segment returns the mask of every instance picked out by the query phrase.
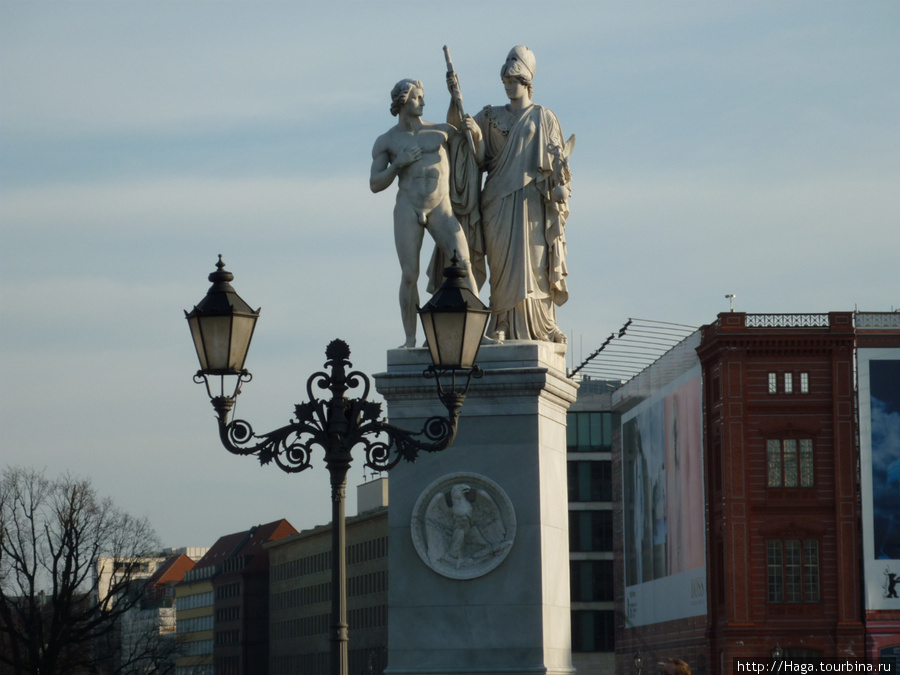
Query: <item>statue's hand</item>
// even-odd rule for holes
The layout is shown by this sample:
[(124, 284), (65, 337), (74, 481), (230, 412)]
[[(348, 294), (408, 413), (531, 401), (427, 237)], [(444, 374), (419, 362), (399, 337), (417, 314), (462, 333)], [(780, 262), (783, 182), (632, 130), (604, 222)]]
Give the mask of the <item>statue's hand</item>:
[(414, 146), (410, 148), (406, 148), (400, 153), (399, 153), (394, 162), (400, 169), (414, 163), (423, 157), (421, 148), (417, 146)]
[(474, 142), (478, 143), (482, 137), (482, 132), (477, 122), (470, 115), (466, 115), (463, 120), (466, 128), (471, 134)]
[(446, 81), (448, 90), (451, 95), (455, 95), (459, 90), (459, 82), (457, 74), (452, 71), (447, 72)]

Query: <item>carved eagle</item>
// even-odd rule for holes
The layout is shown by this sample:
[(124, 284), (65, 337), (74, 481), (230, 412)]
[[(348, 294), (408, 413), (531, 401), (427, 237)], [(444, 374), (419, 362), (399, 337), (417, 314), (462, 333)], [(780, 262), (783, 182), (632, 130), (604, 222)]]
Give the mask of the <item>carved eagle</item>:
[(486, 558), (497, 555), (511, 546), (511, 541), (506, 540), (506, 530), (497, 505), (485, 490), (473, 488), (465, 484), (456, 484), (447, 492), (440, 492), (433, 497), (426, 511), (425, 524), (425, 536), (428, 556), (433, 564), (443, 561), (458, 568), (475, 564)]

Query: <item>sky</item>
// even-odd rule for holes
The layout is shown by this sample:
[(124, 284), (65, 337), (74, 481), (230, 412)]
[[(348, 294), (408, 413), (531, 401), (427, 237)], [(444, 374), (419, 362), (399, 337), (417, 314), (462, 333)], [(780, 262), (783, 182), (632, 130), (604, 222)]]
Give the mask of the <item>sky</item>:
[[(325, 345), (336, 337), (349, 342), (354, 367), (372, 375), (386, 369), (386, 350), (403, 342), (397, 298), (399, 267), (393, 247), (392, 211), (396, 187), (373, 195), (368, 186), (372, 144), (391, 125), (390, 89), (407, 76), (424, 81), (427, 120), (443, 121), (448, 103), (442, 46), (450, 47), (468, 113), (505, 100), (498, 72), (511, 46), (525, 44), (536, 53), (535, 102), (555, 110), (565, 135), (577, 134), (567, 235), (570, 301), (558, 310), (558, 324), (570, 337), (568, 363), (575, 366), (630, 317), (700, 326), (728, 309), (762, 313), (895, 310), (900, 304), (900, 2), (743, 1), (379, 2), (116, 1), (0, 2), (0, 466), (27, 466), (91, 477), (97, 490), (134, 515), (148, 517), (166, 547), (207, 546), (223, 535), (284, 517), (300, 530), (330, 521), (328, 475), (320, 456), (305, 474), (288, 475), (222, 449), (207, 394), (191, 380), (198, 366), (183, 313), (203, 298), (219, 253), (234, 276), (234, 288), (249, 304), (262, 309), (247, 364), (254, 376), (239, 399), (238, 414), (261, 433), (288, 423), (312, 373), (322, 369)], [(350, 469), (348, 514), (355, 513), (355, 485), (365, 480), (360, 460)]]

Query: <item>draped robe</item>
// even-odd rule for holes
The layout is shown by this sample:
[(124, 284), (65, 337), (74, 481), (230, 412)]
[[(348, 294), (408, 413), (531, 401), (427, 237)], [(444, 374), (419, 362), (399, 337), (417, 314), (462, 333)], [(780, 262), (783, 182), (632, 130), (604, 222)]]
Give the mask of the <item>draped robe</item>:
[(484, 247), (489, 270), (491, 319), (488, 336), (502, 331), (507, 339), (548, 340), (560, 334), (556, 324), (555, 307), (567, 301), (565, 222), (568, 212), (567, 204), (551, 200), (551, 190), (562, 182), (553, 162), (559, 161), (564, 145), (560, 124), (554, 112), (532, 104), (521, 112), (510, 111), (505, 106), (487, 106), (474, 117), (484, 136), (485, 158), (482, 168), (488, 174), (481, 192), (480, 205)]

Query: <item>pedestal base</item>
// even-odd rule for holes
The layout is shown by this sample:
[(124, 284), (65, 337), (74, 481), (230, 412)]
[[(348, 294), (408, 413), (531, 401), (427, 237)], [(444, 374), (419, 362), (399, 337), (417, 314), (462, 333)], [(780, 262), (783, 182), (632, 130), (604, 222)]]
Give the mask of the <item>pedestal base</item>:
[[(576, 385), (565, 378), (565, 347), (539, 341), (483, 346), (478, 357), (485, 378), (473, 381), (461, 415), (457, 441), (444, 452), (420, 456), (415, 464), (402, 463), (391, 472), (389, 483), (389, 674), (394, 675), (519, 674), (572, 674), (571, 649), (566, 443), (566, 409), (575, 399)], [(388, 372), (375, 376), (377, 389), (387, 401), (390, 422), (409, 429), (419, 429), (428, 416), (445, 414), (436, 396), (434, 383), (420, 376), (430, 362), (425, 349), (388, 351)], [(504, 499), (514, 514), (514, 538), (507, 547), (501, 538), (509, 528), (509, 514), (503, 512)], [(498, 564), (481, 573), (482, 563), (503, 554)], [(474, 578), (458, 578), (465, 568), (475, 569)], [(419, 527), (418, 553), (413, 534)]]

